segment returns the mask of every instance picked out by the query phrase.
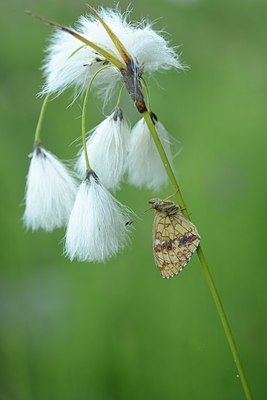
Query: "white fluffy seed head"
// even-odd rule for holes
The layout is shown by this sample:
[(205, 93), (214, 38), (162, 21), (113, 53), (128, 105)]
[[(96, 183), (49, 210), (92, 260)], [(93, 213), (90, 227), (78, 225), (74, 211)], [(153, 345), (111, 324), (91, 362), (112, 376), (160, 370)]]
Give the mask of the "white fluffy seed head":
[[(96, 173), (100, 180), (106, 188), (114, 190), (118, 189), (126, 169), (126, 163), (128, 148), (128, 142), (130, 134), (130, 127), (123, 115), (121, 109), (117, 108), (114, 112), (97, 126), (93, 131), (87, 142), (87, 149), (89, 156), (90, 164), (92, 168)], [(84, 151), (79, 154), (76, 167), (82, 178), (84, 176), (86, 169)]]
[(77, 190), (76, 183), (73, 177), (63, 163), (55, 156), (41, 147), (36, 146), (33, 153), (27, 178), (25, 197), (25, 210), (23, 218), (26, 228), (30, 228), (34, 231), (40, 228), (46, 231), (51, 231), (56, 228), (64, 226), (67, 222), (74, 202)]
[[(130, 184), (139, 187), (144, 187), (155, 190), (159, 189), (163, 185), (167, 183), (167, 175), (161, 159), (152, 137), (144, 120), (145, 119), (140, 119), (132, 129), (129, 144), (128, 167), (128, 180)], [(164, 126), (158, 121), (154, 120), (159, 137), (168, 157), (169, 160), (172, 164), (172, 156), (170, 148), (170, 138), (168, 133)]]
[(81, 183), (69, 220), (67, 228), (65, 244), (65, 254), (72, 260), (75, 258), (80, 261), (91, 262), (102, 262), (108, 259), (114, 255), (126, 245), (128, 238), (128, 231), (125, 223), (130, 219), (128, 215), (129, 210), (115, 199), (99, 181), (93, 172), (86, 180)]
[[(41, 94), (53, 92), (60, 93), (68, 87), (73, 85), (79, 93), (84, 91), (96, 70), (103, 66), (105, 62), (103, 57), (74, 37), (63, 31), (57, 31), (52, 37), (51, 42), (46, 51), (46, 56), (43, 69), (45, 78), (45, 84)], [(144, 21), (140, 23), (131, 23), (127, 21), (127, 15), (122, 15), (118, 10), (106, 9), (98, 9), (99, 14), (121, 41), (129, 53), (143, 69), (145, 73), (152, 73), (158, 70), (167, 70), (173, 68), (182, 69), (184, 68), (174, 50), (163, 37), (161, 32), (157, 32), (152, 29), (152, 24), (148, 22)], [(95, 17), (91, 15), (87, 15), (79, 18), (76, 28), (76, 31), (86, 38), (104, 49), (115, 56), (122, 61), (121, 56), (103, 27)], [(99, 88), (100, 93), (110, 93), (116, 84), (121, 78), (120, 72), (114, 67), (110, 66), (107, 70), (101, 72), (97, 77), (95, 81), (95, 87)]]

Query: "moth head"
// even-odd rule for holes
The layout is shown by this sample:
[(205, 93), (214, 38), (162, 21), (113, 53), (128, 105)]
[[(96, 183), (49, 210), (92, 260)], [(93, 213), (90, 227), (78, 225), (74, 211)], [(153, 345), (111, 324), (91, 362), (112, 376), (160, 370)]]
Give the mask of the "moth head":
[(167, 210), (174, 207), (175, 207), (177, 211), (180, 208), (177, 206), (172, 202), (164, 200), (156, 199), (151, 199), (148, 203), (150, 204), (152, 208), (158, 211), (162, 211)]
[(150, 207), (156, 210), (158, 210), (162, 202), (162, 200), (158, 199), (152, 199), (147, 202), (152, 206)]

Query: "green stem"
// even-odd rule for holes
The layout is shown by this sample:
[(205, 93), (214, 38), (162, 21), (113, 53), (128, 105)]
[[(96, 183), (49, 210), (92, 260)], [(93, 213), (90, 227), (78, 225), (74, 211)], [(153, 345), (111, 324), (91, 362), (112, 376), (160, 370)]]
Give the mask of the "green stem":
[(149, 88), (147, 83), (145, 79), (143, 77), (141, 78), (144, 85), (146, 91), (147, 105), (148, 110), (151, 110), (151, 97)]
[(86, 136), (86, 117), (87, 105), (87, 101), (91, 85), (89, 83), (89, 85), (86, 91), (83, 103), (82, 114), (82, 140), (84, 153), (86, 166), (86, 170), (89, 172), (91, 169), (89, 161), (88, 153), (87, 149)]
[(118, 96), (117, 102), (115, 108), (119, 108), (120, 103), (123, 90), (125, 88), (125, 84), (123, 84), (120, 89)]
[(189, 219), (189, 214), (187, 210), (179, 187), (172, 169), (165, 151), (162, 145), (160, 140), (156, 129), (154, 124), (148, 111), (147, 111), (143, 113), (143, 116), (145, 120), (161, 158), (170, 182), (174, 190), (177, 201), (185, 217)]
[(82, 140), (85, 158), (87, 172), (90, 172), (91, 168), (90, 166), (86, 140), (86, 120), (87, 106), (89, 93), (91, 89), (93, 83), (98, 74), (102, 72), (104, 70), (110, 67), (111, 66), (107, 65), (97, 70), (90, 80), (87, 89), (85, 93), (82, 110)]
[(41, 145), (41, 132), (42, 124), (44, 116), (46, 109), (47, 104), (50, 96), (50, 94), (47, 94), (43, 102), (40, 112), (39, 117), (36, 128), (34, 142), (35, 140), (35, 144), (39, 146)]
[[(210, 290), (223, 326), (226, 337), (235, 363), (237, 368), (243, 389), (247, 400), (252, 400), (252, 395), (241, 362), (237, 347), (225, 312), (218, 292), (211, 274), (201, 246), (199, 246), (197, 250), (198, 257), (200, 262)], [(149, 112), (144, 112), (143, 116), (154, 141), (162, 161), (171, 184), (175, 192), (178, 204), (185, 217), (190, 220), (190, 216), (188, 212), (179, 187), (167, 156), (159, 138), (157, 131), (152, 120)]]
[(225, 312), (218, 292), (216, 287), (212, 276), (209, 270), (208, 265), (201, 246), (198, 246), (197, 253), (202, 267), (207, 281), (213, 298), (224, 329), (233, 358), (237, 368), (242, 386), (247, 400), (252, 400), (252, 394), (250, 390), (248, 382), (243, 369), (238, 351), (228, 319)]

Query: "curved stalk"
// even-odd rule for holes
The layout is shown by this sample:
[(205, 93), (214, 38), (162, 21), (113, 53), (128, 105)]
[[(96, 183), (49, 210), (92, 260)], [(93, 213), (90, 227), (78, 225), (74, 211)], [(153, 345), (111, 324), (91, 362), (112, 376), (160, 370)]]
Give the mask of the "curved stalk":
[(89, 93), (91, 89), (93, 83), (98, 74), (102, 72), (104, 70), (110, 67), (109, 65), (101, 68), (95, 72), (95, 73), (90, 80), (90, 81), (86, 90), (83, 103), (82, 112), (82, 140), (85, 158), (87, 172), (91, 172), (91, 167), (89, 162), (89, 158), (87, 149), (86, 138), (86, 116), (88, 99)]
[(119, 91), (117, 102), (115, 107), (116, 108), (114, 109), (119, 108), (122, 94), (124, 87), (125, 89), (125, 84), (122, 84), (122, 85)]
[(37, 146), (40, 146), (41, 144), (41, 132), (42, 124), (44, 116), (46, 109), (47, 104), (50, 96), (50, 94), (47, 94), (43, 102), (40, 112), (36, 128), (34, 141)]
[[(239, 374), (241, 383), (247, 400), (252, 400), (252, 395), (241, 362), (237, 347), (225, 312), (218, 292), (211, 274), (201, 246), (199, 246), (197, 250), (197, 254), (201, 265), (210, 290), (223, 326), (224, 331), (236, 366)], [(170, 182), (175, 192), (175, 197), (183, 215), (190, 221), (190, 216), (185, 204), (183, 197), (169, 161), (165, 151), (160, 140), (156, 129), (148, 111), (145, 111), (143, 115), (163, 163)]]
[(145, 79), (143, 78), (145, 77), (141, 77), (141, 79), (144, 85), (144, 87), (146, 91), (146, 95), (147, 109), (150, 110), (151, 110), (152, 106), (151, 105), (151, 97), (149, 88), (147, 83)]
[(143, 116), (145, 120), (149, 130), (151, 134), (158, 151), (169, 179), (170, 182), (173, 188), (175, 193), (175, 197), (177, 198), (177, 202), (186, 218), (190, 219), (189, 214), (188, 212), (179, 187), (174, 174), (167, 156), (159, 138), (157, 131), (148, 111), (147, 111), (143, 113)]

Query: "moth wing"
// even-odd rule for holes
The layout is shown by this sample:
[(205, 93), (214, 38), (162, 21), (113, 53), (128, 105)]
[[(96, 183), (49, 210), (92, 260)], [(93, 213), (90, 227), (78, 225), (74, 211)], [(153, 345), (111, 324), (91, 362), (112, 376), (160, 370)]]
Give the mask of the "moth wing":
[(189, 221), (179, 213), (167, 216), (162, 212), (157, 212), (155, 216), (153, 230), (153, 251), (155, 262), (162, 277), (167, 278), (175, 277), (187, 264), (196, 250), (200, 241), (200, 237), (194, 224)]

